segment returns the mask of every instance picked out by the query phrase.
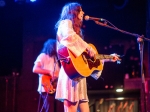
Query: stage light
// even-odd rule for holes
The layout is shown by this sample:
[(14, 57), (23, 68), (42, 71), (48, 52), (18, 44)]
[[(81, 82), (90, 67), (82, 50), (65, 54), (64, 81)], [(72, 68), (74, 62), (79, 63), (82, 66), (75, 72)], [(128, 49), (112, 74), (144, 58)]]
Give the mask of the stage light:
[(115, 87), (112, 85), (109, 87), (112, 89)]
[(118, 97), (117, 100), (124, 100), (124, 97)]
[(108, 85), (105, 85), (105, 89), (108, 89)]
[(116, 92), (123, 92), (123, 89), (116, 89)]
[(36, 0), (30, 0), (30, 2), (36, 2)]

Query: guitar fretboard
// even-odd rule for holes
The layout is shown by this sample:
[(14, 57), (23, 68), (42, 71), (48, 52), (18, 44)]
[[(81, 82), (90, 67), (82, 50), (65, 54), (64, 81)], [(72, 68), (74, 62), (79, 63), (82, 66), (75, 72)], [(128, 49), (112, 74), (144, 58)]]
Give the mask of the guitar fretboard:
[(97, 54), (96, 57), (96, 59), (101, 59), (99, 60), (104, 59), (113, 59), (113, 56), (109, 55)]

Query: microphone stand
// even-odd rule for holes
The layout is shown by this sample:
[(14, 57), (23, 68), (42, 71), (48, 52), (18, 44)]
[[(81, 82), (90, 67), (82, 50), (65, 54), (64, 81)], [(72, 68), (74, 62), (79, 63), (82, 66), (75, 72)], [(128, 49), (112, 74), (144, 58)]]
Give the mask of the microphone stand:
[(144, 40), (149, 41), (150, 43), (150, 39), (144, 37), (144, 35), (140, 35), (133, 33), (128, 32), (120, 29), (115, 26), (110, 22), (108, 20), (104, 19), (103, 21), (104, 23), (97, 21), (95, 21), (95, 23), (101, 26), (102, 26), (115, 30), (120, 32), (126, 34), (136, 37), (137, 37), (137, 41), (139, 44), (140, 57), (141, 63), (141, 69), (140, 67), (141, 71), (141, 75), (142, 85), (142, 90), (144, 94), (144, 110), (146, 110), (142, 112), (147, 112), (147, 107), (146, 109), (147, 102), (147, 98), (145, 90), (145, 80), (143, 66), (143, 58), (144, 44)]

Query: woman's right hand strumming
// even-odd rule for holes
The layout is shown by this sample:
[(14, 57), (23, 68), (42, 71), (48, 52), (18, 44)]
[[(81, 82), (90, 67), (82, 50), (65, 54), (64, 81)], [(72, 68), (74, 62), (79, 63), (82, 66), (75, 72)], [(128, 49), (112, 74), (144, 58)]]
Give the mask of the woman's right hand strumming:
[(87, 51), (90, 57), (94, 57), (96, 55), (96, 51), (90, 46), (88, 48), (87, 46)]

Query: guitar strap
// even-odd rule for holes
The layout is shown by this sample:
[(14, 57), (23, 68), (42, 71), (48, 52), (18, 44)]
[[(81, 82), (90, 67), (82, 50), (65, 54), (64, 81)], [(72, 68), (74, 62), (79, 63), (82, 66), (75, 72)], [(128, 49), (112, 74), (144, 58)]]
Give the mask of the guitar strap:
[(56, 56), (54, 58), (54, 66), (52, 76), (52, 81), (55, 81), (55, 76), (54, 78), (55, 75), (56, 67), (59, 66), (59, 62)]

